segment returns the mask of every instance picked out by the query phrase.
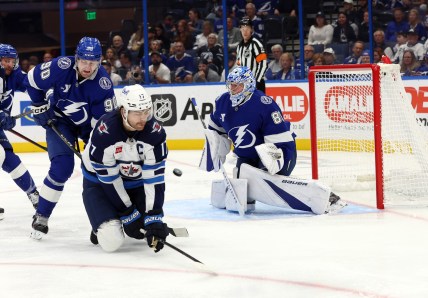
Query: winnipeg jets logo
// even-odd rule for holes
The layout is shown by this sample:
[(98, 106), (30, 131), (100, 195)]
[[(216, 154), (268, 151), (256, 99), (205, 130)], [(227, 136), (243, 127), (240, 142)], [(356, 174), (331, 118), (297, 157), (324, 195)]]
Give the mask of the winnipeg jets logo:
[(228, 134), (231, 139), (234, 140), (234, 144), (235, 148), (249, 148), (253, 146), (255, 144), (256, 140), (256, 136), (251, 131), (247, 129), (248, 125), (249, 124), (241, 126), (235, 127), (230, 130)]
[(61, 89), (63, 93), (67, 93), (69, 90), (71, 86), (71, 84), (65, 84), (63, 88), (62, 86)]
[(74, 102), (70, 100), (66, 99), (67, 100), (60, 99), (57, 104), (57, 107), (60, 108), (63, 113), (72, 121), (77, 125), (79, 125), (83, 123), (88, 120), (88, 115), (86, 109), (83, 107), (88, 104), (84, 102)]
[(109, 134), (107, 125), (102, 121), (101, 122), (99, 126), (98, 125), (98, 130), (99, 134), (103, 134), (104, 133)]

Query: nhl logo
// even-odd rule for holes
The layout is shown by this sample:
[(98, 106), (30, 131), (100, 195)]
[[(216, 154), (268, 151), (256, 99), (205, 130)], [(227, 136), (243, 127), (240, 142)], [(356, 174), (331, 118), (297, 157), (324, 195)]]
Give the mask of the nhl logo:
[(167, 99), (165, 99), (161, 97), (162, 98), (158, 98), (153, 102), (154, 110), (154, 115), (157, 120), (161, 122), (165, 122), (171, 119), (171, 118), (173, 114), (171, 101)]

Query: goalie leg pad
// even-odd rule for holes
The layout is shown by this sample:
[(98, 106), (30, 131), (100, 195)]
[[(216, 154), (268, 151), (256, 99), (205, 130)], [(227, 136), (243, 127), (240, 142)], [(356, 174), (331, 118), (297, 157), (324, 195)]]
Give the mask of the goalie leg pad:
[(287, 208), (291, 208), (297, 210), (312, 212), (316, 214), (324, 214), (329, 205), (330, 187), (326, 186), (315, 180), (298, 179), (280, 175), (270, 175), (264, 171), (253, 167), (247, 164), (241, 164), (240, 177), (248, 180), (248, 198), (273, 206)]
[(124, 242), (125, 237), (123, 231), (122, 224), (119, 220), (115, 219), (104, 223), (100, 225), (97, 231), (97, 235), (98, 241), (103, 250), (107, 252), (113, 252), (120, 248)]
[[(214, 180), (212, 183), (211, 199), (211, 203), (214, 207), (231, 211), (239, 211), (238, 204), (233, 197), (231, 193), (227, 187), (224, 180)], [(247, 200), (247, 179), (229, 179), (231, 183), (237, 197), (240, 203), (244, 207), (244, 211), (250, 211), (254, 210), (254, 204), (251, 204), (251, 210), (248, 209)]]

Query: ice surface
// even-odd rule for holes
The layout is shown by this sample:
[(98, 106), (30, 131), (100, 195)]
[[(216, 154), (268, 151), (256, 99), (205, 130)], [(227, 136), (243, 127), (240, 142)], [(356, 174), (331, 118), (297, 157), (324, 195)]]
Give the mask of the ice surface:
[[(221, 174), (205, 173), (197, 169), (200, 151), (171, 151), (166, 169), (167, 195), (165, 206), (165, 221), (172, 227), (186, 227), (190, 234), (189, 238), (168, 237), (167, 241), (205, 263), (217, 276), (201, 270), (190, 260), (168, 247), (156, 254), (143, 242), (127, 238), (123, 247), (116, 253), (106, 253), (89, 242), (90, 227), (82, 202), (82, 177), (77, 159), (74, 175), (67, 183), (63, 194), (49, 222), (50, 231), (42, 241), (36, 241), (29, 238), (33, 209), (25, 194), (18, 189), (6, 172), (0, 172), (0, 206), (5, 208), (5, 219), (0, 222), (0, 297), (234, 297), (428, 297), (428, 208), (397, 208), (381, 211), (375, 210), (375, 200), (369, 192), (338, 193), (350, 204), (340, 214), (316, 216), (258, 204), (255, 212), (242, 218), (236, 213), (214, 209), (209, 203), (211, 179), (221, 179)], [(48, 171), (48, 158), (46, 153), (19, 154), (39, 186)], [(299, 152), (299, 160), (294, 175), (308, 178), (310, 171), (309, 152)], [(172, 174), (174, 167), (184, 172), (180, 178)], [(225, 167), (231, 172), (232, 164), (229, 160)]]

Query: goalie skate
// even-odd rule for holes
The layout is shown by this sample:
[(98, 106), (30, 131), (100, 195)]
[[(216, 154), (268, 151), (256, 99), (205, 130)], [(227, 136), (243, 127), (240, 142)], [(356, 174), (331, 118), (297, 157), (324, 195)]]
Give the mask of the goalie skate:
[(41, 240), (48, 232), (48, 218), (37, 213), (33, 216), (33, 220), (32, 227), (33, 229), (30, 235), (30, 237), (36, 240)]
[(4, 219), (4, 208), (0, 208), (0, 220)]
[(340, 212), (340, 210), (347, 206), (347, 203), (341, 200), (341, 198), (337, 195), (331, 191), (329, 200), (330, 204), (327, 208), (326, 212), (324, 213), (329, 214), (336, 214)]

